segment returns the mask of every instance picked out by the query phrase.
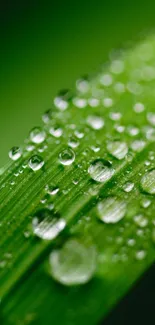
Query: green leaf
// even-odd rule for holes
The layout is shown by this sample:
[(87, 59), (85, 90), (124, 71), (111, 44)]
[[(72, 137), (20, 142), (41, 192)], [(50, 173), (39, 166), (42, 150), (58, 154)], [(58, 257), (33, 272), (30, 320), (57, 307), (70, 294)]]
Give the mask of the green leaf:
[(44, 126), (33, 129), (21, 149), (12, 148), (9, 155), (15, 161), (1, 170), (0, 184), (1, 188), (0, 197), (1, 206), (0, 221), (0, 244), (1, 250), (0, 273), (0, 294), (2, 302), (2, 316), (5, 324), (77, 324), (96, 324), (127, 291), (140, 275), (150, 266), (154, 259), (155, 223), (154, 214), (155, 202), (154, 198), (155, 190), (155, 91), (155, 67), (154, 63), (155, 47), (155, 37), (149, 37), (133, 49), (118, 54), (112, 52), (108, 65), (103, 66), (100, 72), (91, 78), (77, 80), (75, 92), (62, 92), (54, 100), (51, 110), (43, 115)]

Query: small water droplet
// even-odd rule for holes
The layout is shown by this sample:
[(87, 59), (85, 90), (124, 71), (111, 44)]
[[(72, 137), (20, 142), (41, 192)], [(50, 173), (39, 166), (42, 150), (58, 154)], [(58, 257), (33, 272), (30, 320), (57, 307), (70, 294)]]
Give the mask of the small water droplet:
[(124, 158), (126, 155), (128, 151), (128, 147), (126, 143), (125, 142), (117, 141), (110, 141), (107, 145), (107, 149), (110, 154), (116, 158), (120, 160), (124, 159)]
[(144, 111), (145, 109), (145, 107), (143, 103), (137, 102), (134, 106), (133, 108), (136, 113), (140, 113)]
[(145, 141), (141, 140), (136, 140), (132, 142), (131, 145), (131, 149), (136, 152), (139, 152), (143, 150), (145, 146), (146, 142), (145, 144)]
[(51, 240), (57, 237), (60, 232), (65, 228), (66, 224), (65, 220), (61, 218), (52, 212), (47, 209), (44, 209), (37, 212), (32, 221), (32, 223), (33, 233), (38, 237), (45, 240)]
[(46, 138), (46, 134), (44, 130), (41, 129), (43, 128), (37, 127), (36, 127), (32, 129), (30, 133), (30, 139), (33, 143), (38, 144), (42, 143), (45, 139)]
[(100, 83), (105, 86), (107, 87), (111, 85), (113, 83), (113, 79), (111, 74), (103, 74), (105, 75), (101, 75), (100, 79)]
[(28, 164), (30, 168), (34, 171), (38, 171), (39, 170), (43, 167), (44, 163), (43, 158), (37, 155), (33, 155), (35, 156), (32, 156), (29, 160)]
[(70, 165), (74, 162), (75, 158), (75, 154), (73, 150), (68, 148), (68, 149), (63, 150), (59, 155), (59, 159), (60, 163), (67, 166), (68, 165)]
[(141, 215), (136, 215), (134, 218), (135, 223), (140, 227), (145, 228), (148, 224), (148, 219), (144, 217), (144, 216), (140, 214)]
[(146, 251), (142, 250), (138, 250), (140, 251), (137, 251), (135, 256), (137, 260), (141, 260), (145, 259), (146, 255)]
[(114, 173), (114, 169), (113, 169), (111, 164), (110, 162), (103, 159), (98, 159), (94, 161), (93, 161), (89, 167), (88, 170), (88, 172), (92, 179), (98, 182), (103, 182), (103, 183), (107, 181), (111, 178)]
[(130, 182), (127, 182), (125, 185), (124, 183), (123, 190), (128, 193), (129, 192), (131, 192), (134, 187), (134, 183)]
[(79, 146), (79, 142), (76, 138), (72, 136), (72, 137), (69, 138), (68, 143), (69, 147), (74, 148), (78, 147)]
[(53, 113), (51, 109), (47, 110), (42, 116), (42, 119), (45, 124), (51, 123), (50, 122), (52, 119)]
[(71, 239), (66, 242), (62, 248), (58, 250), (54, 250), (50, 255), (49, 259), (51, 274), (55, 280), (66, 286), (81, 285), (87, 283), (93, 276), (95, 272), (96, 268), (96, 250), (93, 245), (87, 246), (82, 243), (78, 240), (74, 239)]
[(149, 123), (153, 126), (155, 126), (155, 113), (151, 113), (151, 112), (147, 114), (147, 119)]
[(69, 91), (67, 90), (63, 90), (65, 91), (61, 91), (57, 97), (55, 97), (54, 102), (55, 105), (59, 110), (64, 111), (68, 108), (69, 104), (69, 100), (71, 97), (71, 95)]
[(149, 171), (145, 173), (146, 174), (142, 177), (141, 182), (141, 186), (144, 191), (150, 194), (155, 194), (155, 169), (153, 169)]
[(111, 98), (107, 98), (109, 97), (103, 99), (103, 103), (104, 107), (109, 108), (113, 106), (113, 99)]
[(143, 208), (148, 208), (150, 206), (151, 202), (149, 199), (143, 199), (143, 202), (142, 200), (141, 204)]
[(22, 151), (20, 147), (14, 146), (16, 147), (12, 147), (9, 152), (9, 156), (12, 160), (16, 161), (17, 160), (21, 157), (22, 153)]
[(63, 131), (61, 127), (57, 125), (58, 126), (54, 126), (49, 129), (49, 133), (55, 137), (58, 138), (62, 136), (63, 132)]
[(59, 192), (59, 188), (55, 186), (51, 185), (46, 185), (45, 188), (46, 192), (50, 195), (52, 195), (52, 196), (57, 194)]
[(98, 203), (97, 208), (98, 212), (98, 216), (100, 220), (108, 224), (109, 223), (116, 223), (122, 219), (125, 216), (126, 212), (126, 202), (123, 200), (116, 197), (109, 197), (107, 198), (106, 198), (102, 201)]
[(102, 129), (104, 125), (104, 121), (101, 117), (97, 116), (88, 116), (87, 119), (87, 124), (93, 128), (93, 129), (98, 130)]

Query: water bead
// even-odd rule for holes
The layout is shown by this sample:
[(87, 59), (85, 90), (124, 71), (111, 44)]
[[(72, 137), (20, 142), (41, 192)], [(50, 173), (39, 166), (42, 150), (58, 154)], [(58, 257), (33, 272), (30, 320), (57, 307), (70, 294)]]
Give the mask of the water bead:
[(92, 127), (92, 129), (98, 130), (102, 129), (104, 125), (104, 121), (101, 117), (97, 116), (88, 116), (87, 119), (87, 124)]
[(105, 223), (109, 224), (110, 223), (114, 224), (115, 223), (116, 223), (122, 219), (123, 219), (126, 213), (126, 202), (123, 200), (119, 198), (115, 197), (109, 197), (102, 200), (102, 201), (98, 203), (97, 207), (98, 213), (98, 218)]
[(96, 248), (92, 245), (88, 246), (76, 239), (69, 239), (64, 245), (61, 249), (55, 250), (51, 253), (49, 258), (50, 270), (51, 274), (55, 280), (64, 285), (68, 286), (81, 285), (87, 283), (93, 276), (95, 272), (96, 268), (96, 256), (97, 258)]
[(38, 171), (39, 170), (43, 167), (44, 163), (43, 158), (41, 156), (35, 155), (31, 157), (28, 162), (29, 167), (34, 171)]
[(36, 127), (32, 129), (30, 133), (30, 139), (33, 143), (38, 144), (42, 143), (45, 139), (46, 138), (46, 134), (44, 130), (41, 129), (43, 128), (37, 127)]
[(142, 190), (146, 192), (147, 193), (151, 194), (155, 194), (155, 169), (153, 169), (145, 173), (141, 180), (141, 182), (140, 182)]
[(39, 211), (38, 211), (34, 217), (32, 221), (33, 234), (40, 238), (44, 240), (51, 240), (57, 237), (60, 232), (64, 229), (66, 225), (66, 221), (55, 214), (49, 210), (47, 209), (43, 209)]
[(96, 160), (92, 162), (88, 168), (88, 172), (91, 178), (96, 181), (99, 182), (104, 183), (110, 179), (113, 175), (114, 174), (114, 170), (110, 162), (103, 159), (96, 159)]
[(69, 148), (64, 150), (59, 154), (59, 160), (62, 165), (70, 165), (74, 162), (75, 158), (75, 154), (73, 150)]
[(11, 148), (9, 152), (9, 157), (13, 160), (15, 161), (19, 159), (22, 155), (22, 151), (20, 147), (15, 146)]
[(121, 160), (125, 157), (128, 152), (128, 147), (126, 143), (125, 142), (117, 141), (110, 141), (107, 145), (107, 149), (110, 154), (119, 160)]

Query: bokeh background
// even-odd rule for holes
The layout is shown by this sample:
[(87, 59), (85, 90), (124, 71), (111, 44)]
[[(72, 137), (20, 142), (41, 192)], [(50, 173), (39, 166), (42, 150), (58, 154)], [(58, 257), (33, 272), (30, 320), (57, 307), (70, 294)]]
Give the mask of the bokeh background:
[(95, 70), (103, 62), (108, 59), (108, 54), (112, 49), (121, 47), (129, 41), (135, 41), (141, 33), (151, 30), (155, 28), (155, 2), (149, 0), (144, 2), (139, 0), (121, 1), (108, 0), (97, 1), (85, 0), (61, 1), (33, 1), (35, 0), (9, 1), (5, 0), (0, 2), (0, 90), (0, 150), (1, 154), (0, 167), (8, 161), (8, 151), (11, 146), (21, 144), (31, 128), (41, 123), (40, 117), (44, 110), (50, 108), (54, 95), (62, 88), (72, 88), (77, 78)]

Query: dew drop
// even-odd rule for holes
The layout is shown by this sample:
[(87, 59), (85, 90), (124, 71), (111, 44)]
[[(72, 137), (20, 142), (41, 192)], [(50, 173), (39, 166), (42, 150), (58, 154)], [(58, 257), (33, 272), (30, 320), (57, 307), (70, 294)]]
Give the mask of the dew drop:
[(21, 157), (22, 153), (22, 151), (20, 147), (15, 146), (11, 148), (9, 152), (9, 156), (12, 160), (16, 161), (17, 160)]
[(65, 220), (61, 218), (60, 218), (55, 214), (47, 209), (43, 209), (39, 211), (38, 211), (34, 217), (32, 221), (33, 234), (40, 238), (46, 240), (51, 240), (57, 237), (60, 232), (65, 228), (66, 224)]
[(29, 160), (28, 164), (30, 168), (34, 171), (38, 171), (39, 170), (43, 167), (44, 163), (43, 158), (41, 156), (35, 155), (33, 156), (29, 159)]
[(140, 113), (144, 111), (145, 109), (145, 107), (143, 103), (138, 102), (138, 103), (135, 104), (133, 108), (136, 113)]
[(141, 182), (141, 186), (144, 191), (150, 194), (155, 194), (155, 169), (153, 169), (149, 171), (145, 173), (146, 174), (142, 177)]
[(111, 85), (113, 83), (113, 79), (111, 74), (105, 74), (101, 76), (100, 79), (100, 83), (105, 86), (107, 87)]
[(103, 159), (96, 159), (98, 160), (93, 161), (89, 167), (88, 170), (88, 172), (92, 179), (98, 182), (104, 183), (110, 179), (114, 173), (114, 169), (113, 169), (111, 164), (110, 162)]
[(67, 166), (68, 165), (70, 165), (74, 162), (75, 158), (75, 154), (73, 150), (68, 148), (68, 149), (63, 150), (59, 155), (59, 159), (60, 163)]
[(145, 141), (141, 140), (136, 140), (132, 142), (131, 145), (131, 149), (136, 152), (139, 152), (143, 150), (145, 146), (146, 142), (145, 144)]
[(135, 256), (137, 260), (141, 260), (145, 259), (146, 255), (146, 251), (142, 250), (138, 251), (137, 251)]
[(136, 215), (134, 218), (135, 223), (140, 227), (145, 228), (148, 224), (148, 219), (144, 217), (144, 216), (140, 214), (141, 215)]
[(53, 113), (51, 109), (47, 110), (42, 116), (42, 119), (45, 124), (48, 124), (52, 119)]
[(109, 197), (105, 199), (102, 200), (104, 201), (99, 202), (97, 206), (98, 214), (99, 219), (104, 222), (108, 224), (111, 223), (116, 223), (122, 219), (125, 216), (126, 212), (126, 205), (125, 201), (116, 197)]
[(92, 127), (93, 129), (98, 130), (102, 129), (104, 125), (104, 121), (101, 117), (97, 116), (88, 116), (87, 121), (88, 125)]
[(115, 141), (112, 142), (110, 141), (107, 146), (107, 149), (110, 154), (116, 158), (120, 160), (124, 159), (124, 158), (126, 155), (128, 151), (128, 147), (126, 143), (125, 142)]
[(93, 245), (87, 246), (82, 243), (78, 240), (74, 239), (71, 239), (66, 242), (62, 248), (58, 250), (54, 250), (50, 255), (49, 260), (51, 274), (55, 280), (59, 282), (64, 285), (68, 286), (81, 285), (87, 283), (93, 276), (95, 272), (96, 268), (96, 256), (97, 256), (95, 247)]
[(151, 112), (147, 114), (147, 119), (149, 123), (153, 126), (155, 126), (155, 113), (151, 113)]
[(54, 126), (49, 129), (49, 133), (55, 137), (58, 138), (62, 136), (63, 132), (62, 128), (58, 126)]
[(129, 192), (131, 192), (134, 187), (134, 183), (130, 182), (127, 182), (125, 185), (124, 183), (123, 190), (128, 193)]
[(76, 138), (72, 136), (72, 137), (69, 138), (68, 143), (69, 147), (74, 148), (78, 147), (79, 145), (79, 141), (76, 139), (78, 138)]
[(36, 127), (32, 129), (30, 133), (30, 139), (33, 143), (38, 144), (42, 143), (45, 139), (46, 138), (46, 134), (44, 130), (43, 131), (40, 127)]

